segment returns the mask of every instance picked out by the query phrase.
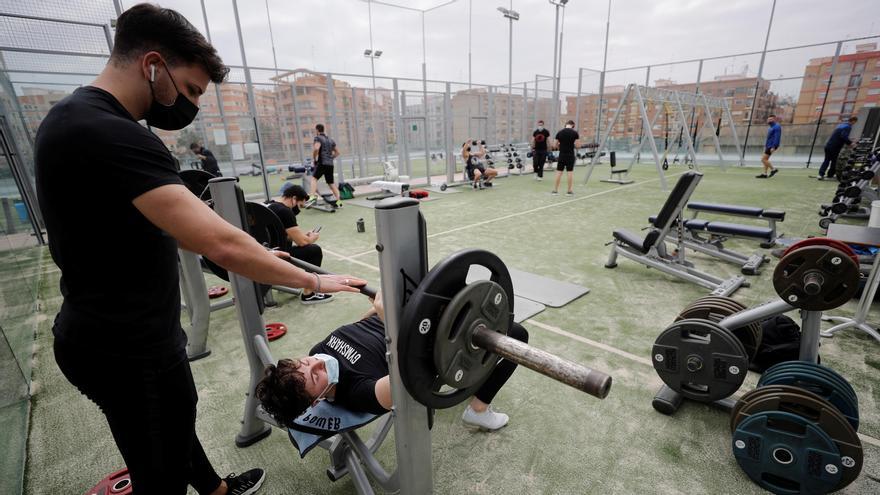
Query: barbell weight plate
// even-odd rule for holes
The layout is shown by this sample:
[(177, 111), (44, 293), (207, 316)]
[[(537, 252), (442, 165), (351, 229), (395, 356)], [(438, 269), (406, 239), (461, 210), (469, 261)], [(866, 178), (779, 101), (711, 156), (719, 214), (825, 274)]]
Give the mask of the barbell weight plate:
[(743, 384), (748, 368), (748, 356), (742, 343), (730, 332), (712, 321), (696, 319), (684, 319), (674, 323), (659, 335), (652, 348), (652, 361), (655, 369), (662, 380), (671, 388), (687, 398), (702, 402), (712, 402), (732, 395)]
[(215, 176), (203, 170), (192, 169), (190, 170), (183, 170), (179, 172), (179, 175), (184, 184), (190, 192), (203, 201), (207, 201), (211, 200), (211, 194), (208, 185), (209, 180), (215, 177)]
[(773, 274), (773, 284), (778, 295), (785, 301), (797, 308), (812, 311), (823, 311), (839, 307), (851, 299), (857, 291), (860, 277), (859, 264), (845, 253), (837, 249), (824, 246), (806, 246), (787, 253), (778, 263)]
[(836, 214), (842, 214), (846, 212), (848, 208), (846, 204), (842, 203), (834, 203), (831, 207), (831, 212), (835, 213)]
[(835, 222), (834, 221), (831, 217), (826, 217), (821, 219), (820, 218), (819, 224), (820, 228), (824, 230), (824, 229), (828, 229), (831, 224)]
[[(716, 323), (733, 314), (743, 311), (746, 307), (732, 298), (721, 296), (706, 296), (691, 303), (676, 317), (676, 321), (683, 319), (706, 319)], [(750, 361), (755, 358), (762, 338), (762, 329), (760, 323), (756, 322), (746, 326), (731, 330), (733, 334), (740, 340), (746, 350)]]
[[(831, 247), (839, 250), (845, 253), (852, 258), (855, 263), (859, 263), (858, 255), (855, 252), (849, 245), (839, 240), (827, 237), (812, 237), (810, 238), (803, 239), (791, 245), (784, 251), (783, 256), (784, 256), (791, 252), (806, 246), (814, 246), (814, 245)], [(846, 209), (846, 204), (842, 206)]]
[(856, 392), (848, 381), (841, 375), (832, 369), (818, 364), (797, 360), (778, 363), (765, 370), (763, 374), (772, 374), (778, 372), (787, 371), (804, 370), (811, 371), (833, 382), (838, 386), (838, 390), (852, 400), (855, 405), (855, 409), (858, 410), (858, 400)]
[(861, 442), (856, 431), (835, 407), (820, 397), (800, 388), (787, 386), (773, 386), (756, 389), (762, 393), (754, 395), (732, 418), (733, 431), (748, 418), (756, 414), (771, 411), (778, 411), (794, 414), (809, 421), (830, 437), (836, 446), (841, 457), (842, 477), (833, 490), (840, 490), (854, 481), (860, 473), (863, 464), (864, 454)]
[(458, 292), (443, 312), (438, 324), (434, 344), (434, 364), (444, 384), (454, 388), (464, 388), (482, 385), (494, 369), (498, 359), (494, 354), (472, 345), (472, 334), (476, 328), (483, 327), (506, 335), (508, 331), (510, 308), (506, 294), (499, 284), (491, 281), (481, 280), (470, 284)]
[(857, 186), (850, 186), (845, 189), (843, 193), (845, 197), (851, 198), (855, 198), (860, 196), (862, 192), (861, 188)]
[(268, 248), (283, 249), (287, 247), (290, 243), (283, 225), (277, 215), (269, 209), (267, 205), (261, 203), (251, 202), (245, 202), (245, 208), (248, 231), (260, 244)]
[[(434, 352), (437, 330), (446, 307), (460, 291), (467, 286), (466, 279), (471, 265), (482, 266), (490, 271), (490, 280), (500, 285), (509, 301), (513, 301), (512, 279), (505, 265), (495, 254), (484, 250), (470, 249), (457, 252), (436, 264), (413, 291), (404, 305), (397, 345), (398, 355), (402, 357), (398, 364), (404, 385), (412, 397), (429, 408), (440, 409), (452, 407), (469, 398), (479, 386), (445, 389), (442, 377), (434, 362)], [(508, 322), (505, 328), (509, 328), (513, 320), (513, 308), (510, 302), (507, 316)]]
[(218, 298), (224, 296), (228, 293), (229, 289), (223, 286), (212, 286), (208, 288), (208, 297), (211, 299)]
[(871, 180), (875, 175), (874, 171), (870, 170), (862, 170), (860, 173), (860, 178), (863, 180)]
[(859, 414), (857, 401), (850, 396), (835, 382), (813, 372), (801, 370), (793, 371), (778, 371), (771, 374), (763, 374), (758, 383), (758, 387), (773, 385), (786, 385), (798, 387), (821, 397), (833, 405), (850, 423), (857, 432), (859, 424)]

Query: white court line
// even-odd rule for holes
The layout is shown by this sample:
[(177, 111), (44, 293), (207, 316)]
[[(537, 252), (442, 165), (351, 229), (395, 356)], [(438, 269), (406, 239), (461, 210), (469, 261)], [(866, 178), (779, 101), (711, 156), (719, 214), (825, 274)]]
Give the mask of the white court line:
[[(381, 270), (377, 267), (368, 263), (360, 261), (344, 255), (334, 252), (322, 247), (323, 252), (327, 253), (339, 259), (363, 266), (367, 268), (371, 269), (375, 271)], [(368, 252), (371, 253), (376, 252), (373, 250)], [(359, 254), (355, 256), (360, 256)]]
[(545, 324), (529, 318), (526, 322), (548, 331), (555, 333), (586, 344), (608, 352), (613, 353), (633, 361), (650, 366), (654, 366), (650, 359), (633, 354), (579, 335), (568, 332), (557, 327)]
[[(657, 181), (659, 181), (659, 177), (655, 179), (649, 179), (644, 181), (600, 191), (586, 196), (578, 197), (573, 199), (547, 205), (502, 216), (472, 224), (466, 225), (445, 231), (427, 235), (427, 238), (432, 238), (488, 224), (499, 221), (537, 212), (547, 209), (563, 206), (574, 202), (586, 200), (605, 194)], [(357, 258), (374, 252), (374, 249), (353, 255), (351, 258)], [(680, 173), (666, 175), (668, 177), (675, 177), (686, 172), (678, 172)]]

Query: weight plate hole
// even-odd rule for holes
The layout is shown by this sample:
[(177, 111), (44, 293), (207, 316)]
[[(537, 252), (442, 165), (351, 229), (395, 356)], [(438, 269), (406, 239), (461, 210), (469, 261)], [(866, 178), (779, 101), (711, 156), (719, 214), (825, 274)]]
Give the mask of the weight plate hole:
[(794, 461), (794, 457), (792, 453), (788, 450), (783, 448), (777, 448), (773, 450), (772, 455), (773, 459), (780, 464), (786, 465), (790, 464)]

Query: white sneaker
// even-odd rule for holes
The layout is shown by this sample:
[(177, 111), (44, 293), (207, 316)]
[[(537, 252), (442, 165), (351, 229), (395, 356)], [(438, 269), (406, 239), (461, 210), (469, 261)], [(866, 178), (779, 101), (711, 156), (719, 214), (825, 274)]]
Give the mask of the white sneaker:
[(495, 431), (505, 426), (509, 420), (509, 416), (503, 413), (495, 412), (490, 404), (487, 410), (481, 413), (475, 412), (468, 404), (462, 416), (462, 420), (465, 425), (478, 428), (484, 431)]

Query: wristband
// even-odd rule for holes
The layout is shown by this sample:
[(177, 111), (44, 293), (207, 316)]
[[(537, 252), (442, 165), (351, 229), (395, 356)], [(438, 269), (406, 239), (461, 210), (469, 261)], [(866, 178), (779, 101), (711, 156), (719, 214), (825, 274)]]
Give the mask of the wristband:
[(321, 289), (321, 284), (319, 275), (317, 273), (313, 273), (314, 277), (315, 275), (316, 282), (316, 286), (314, 291), (317, 293), (320, 293)]

